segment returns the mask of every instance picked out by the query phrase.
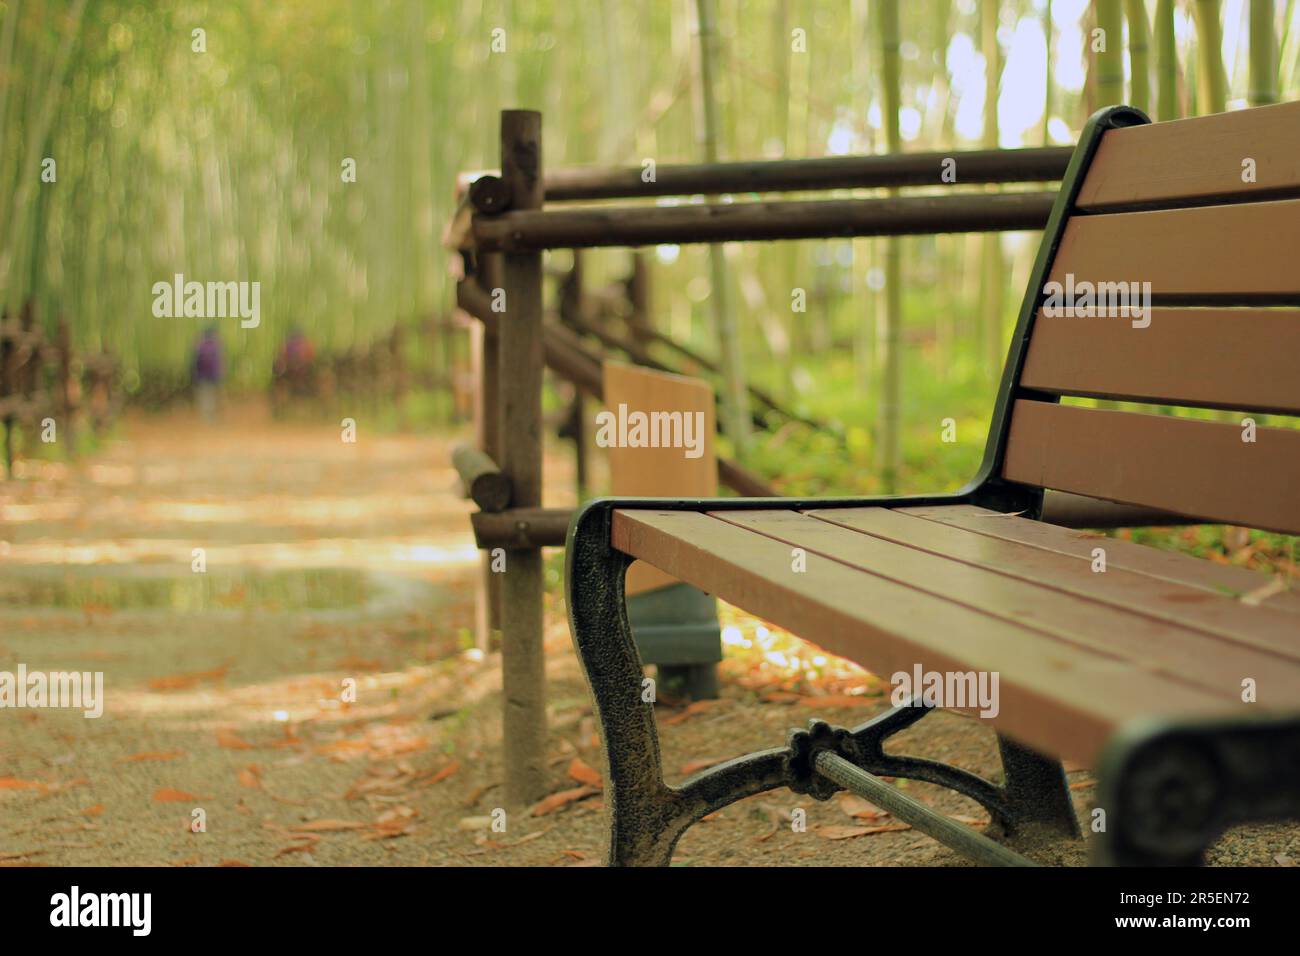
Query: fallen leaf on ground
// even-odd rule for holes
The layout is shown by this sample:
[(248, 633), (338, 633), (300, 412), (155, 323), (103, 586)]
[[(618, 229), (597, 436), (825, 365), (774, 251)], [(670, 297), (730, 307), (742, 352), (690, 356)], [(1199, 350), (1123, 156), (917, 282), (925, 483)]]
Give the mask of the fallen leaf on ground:
[(495, 782), (486, 784), (475, 789), (465, 800), (463, 804), (466, 808), (471, 808), (477, 804), (481, 797), (491, 790), (501, 785)]
[(163, 787), (155, 791), (152, 798), (154, 802), (190, 802), (203, 799), (194, 794), (172, 788)]
[(876, 819), (889, 815), (868, 801), (856, 795), (842, 792), (837, 799), (838, 808), (847, 815), (856, 819)]
[(338, 760), (347, 760), (366, 755), (370, 747), (364, 740), (351, 740), (343, 739), (314, 747), (313, 752), (319, 755), (326, 755)]
[(518, 846), (530, 842), (535, 839), (539, 838), (549, 832), (553, 827), (546, 828), (526, 835), (516, 840), (510, 842), (507, 846)]
[(575, 757), (568, 767), (568, 775), (577, 782), (597, 788), (603, 788), (603, 781), (600, 773), (579, 758)]
[(232, 730), (220, 729), (216, 732), (217, 745), (223, 748), (240, 750), (253, 749), (253, 745), (245, 740)]
[(288, 854), (313, 851), (316, 844), (309, 842), (307, 843), (296, 844), (280, 848), (273, 856), (280, 857)]
[(84, 808), (80, 811), (83, 815), (90, 816), (97, 816), (103, 814), (105, 810), (105, 806), (101, 803)]
[(682, 711), (661, 721), (660, 725), (674, 725), (682, 723), (693, 717), (715, 708), (727, 702), (720, 699), (696, 701), (690, 704)]
[(2, 777), (0, 780), (0, 789), (47, 789), (48, 785), (42, 782), (25, 780), (9, 777)]
[(251, 789), (257, 789), (261, 788), (262, 784), (260, 777), (261, 769), (257, 764), (250, 764), (239, 771), (237, 778), (241, 785)]
[(422, 786), (426, 786), (438, 783), (448, 778), (460, 770), (460, 766), (459, 762), (452, 762), (429, 776), (418, 780), (417, 783)]
[(550, 795), (537, 803), (533, 808), (530, 815), (536, 817), (547, 815), (573, 802), (598, 793), (595, 787), (583, 786), (577, 788), (561, 791)]
[(297, 833), (306, 832), (330, 832), (363, 829), (369, 828), (369, 824), (363, 822), (334, 819), (322, 819), (286, 827), (289, 831)]

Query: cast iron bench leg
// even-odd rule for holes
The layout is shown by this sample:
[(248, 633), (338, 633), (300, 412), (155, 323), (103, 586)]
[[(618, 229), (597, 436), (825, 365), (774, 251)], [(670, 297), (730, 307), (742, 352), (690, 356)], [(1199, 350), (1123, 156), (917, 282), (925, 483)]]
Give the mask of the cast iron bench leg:
[(609, 547), (609, 507), (589, 506), (580, 517), (568, 542), (569, 612), (572, 633), (596, 706), (607, 769), (605, 799), (611, 837), (606, 861), (612, 865), (668, 865), (677, 840), (692, 823), (736, 800), (781, 786), (787, 783), (785, 748), (776, 748), (729, 761), (693, 778), (680, 787), (669, 787), (664, 781), (649, 682), (645, 679), (626, 613), (624, 580), (631, 558)]
[(1096, 862), (1111, 865), (1195, 865), (1203, 862), (1204, 851), (1226, 828), (1240, 823), (1300, 819), (1300, 718), (1269, 718), (1140, 725), (1118, 735), (1103, 754), (1098, 769), (1098, 807), (1105, 817), (1095, 817), (1093, 846)]
[(998, 741), (1004, 772), (1003, 789), (1010, 819), (1006, 822), (1012, 831), (1040, 829), (1053, 836), (1077, 839), (1081, 834), (1074, 810), (1067, 779), (1062, 763), (999, 734)]
[(970, 772), (927, 759), (884, 753), (885, 740), (924, 717), (932, 709), (918, 704), (895, 707), (850, 730), (810, 720), (808, 730), (792, 730), (786, 747), (760, 751), (711, 767), (674, 788), (664, 782), (649, 682), (645, 678), (625, 609), (625, 572), (633, 559), (609, 546), (612, 505), (598, 502), (587, 506), (576, 520), (567, 545), (567, 589), (571, 630), (597, 711), (606, 765), (606, 813), (611, 828), (607, 860), (611, 865), (667, 865), (679, 837), (697, 820), (738, 800), (783, 786), (824, 801), (842, 787), (813, 770), (818, 751), (831, 750), (871, 774), (922, 780), (952, 789), (979, 802), (1009, 835), (1027, 826), (1044, 825), (1066, 837), (1078, 834), (1061, 764), (1000, 737), (1006, 782), (1001, 788)]

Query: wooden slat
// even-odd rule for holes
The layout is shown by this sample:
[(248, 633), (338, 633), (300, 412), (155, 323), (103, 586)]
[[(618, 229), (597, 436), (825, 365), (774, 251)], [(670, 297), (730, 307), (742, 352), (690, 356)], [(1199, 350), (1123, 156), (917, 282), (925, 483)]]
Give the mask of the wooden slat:
[(1222, 304), (1296, 301), (1300, 296), (1300, 271), (1294, 267), (1294, 252), (1300, 245), (1300, 200), (1282, 201), (1073, 217), (1068, 221), (1048, 280), (1065, 283), (1067, 274), (1072, 274), (1075, 282), (1150, 282), (1153, 298), (1176, 297), (1182, 303), (1200, 300)]
[[(974, 508), (965, 516), (951, 514), (964, 508), (938, 507), (929, 509), (831, 508), (807, 512), (812, 516), (996, 572), (1009, 575), (1061, 592), (1081, 596), (1138, 614), (1285, 657), (1300, 664), (1300, 621), (1296, 618), (1300, 595), (1292, 594), (1289, 612), (1281, 602), (1288, 595), (1274, 594), (1257, 607), (1241, 603), (1224, 582), (1233, 581), (1243, 594), (1259, 592), (1272, 581), (1267, 576), (1194, 558), (1187, 558), (1210, 571), (1241, 572), (1249, 581), (1241, 582), (1232, 572), (1218, 577), (1216, 587), (1199, 587), (1132, 570), (1125, 547), (1159, 555), (1170, 554), (1122, 540), (1089, 535)], [(1045, 530), (1061, 539), (1057, 547), (1040, 547), (1013, 536), (1024, 525)], [(1098, 546), (1106, 551), (1106, 572), (1093, 572), (1091, 551)]]
[(886, 676), (918, 664), (929, 671), (999, 671), (1001, 712), (993, 723), (1031, 745), (1089, 765), (1116, 727), (1140, 716), (1221, 713), (1227, 707), (1222, 699), (1135, 668), (1121, 660), (1092, 653), (836, 562), (809, 556), (806, 572), (793, 572), (789, 545), (698, 513), (618, 509), (613, 517), (612, 546), (780, 625), (838, 655), (852, 659)]
[[(1105, 655), (1127, 659), (1134, 667), (1156, 671), (1175, 680), (1196, 684), (1208, 692), (1231, 696), (1240, 694), (1242, 676), (1254, 676), (1271, 684), (1265, 692), (1276, 702), (1300, 702), (1300, 646), (1294, 659), (1228, 641), (1083, 596), (1042, 586), (1035, 581), (1031, 554), (1022, 553), (1020, 565), (1012, 575), (865, 533), (835, 521), (834, 510), (807, 515), (787, 510), (745, 510), (713, 513), (714, 517), (912, 588)], [(860, 516), (888, 509), (852, 509)], [(911, 524), (932, 524), (903, 516)]]
[[(1104, 135), (1076, 201), (1081, 208), (1099, 208), (1146, 203), (1251, 198), (1256, 195), (1300, 191), (1300, 102), (1155, 124), (1111, 130)], [(1242, 182), (1243, 160), (1249, 157), (1255, 161), (1256, 183)]]
[(1300, 309), (1183, 309), (1155, 308), (1146, 327), (1134, 327), (1131, 319), (1046, 316), (1040, 313), (1034, 325), (1020, 385), (1056, 394), (1300, 415)]
[[(619, 405), (626, 405), (630, 413), (674, 412), (692, 423), (693, 440), (701, 442), (698, 457), (688, 458), (683, 447), (625, 447), (617, 441), (607, 449), (611, 493), (620, 497), (642, 496), (702, 498), (717, 494), (718, 475), (715, 451), (715, 402), (712, 387), (703, 380), (606, 360), (603, 364), (604, 404), (617, 418)], [(660, 570), (635, 562), (628, 571), (626, 593), (633, 595), (673, 584), (676, 580)], [(697, 411), (702, 417), (702, 427), (696, 432), (693, 425)]]
[(1013, 409), (1003, 474), (1013, 481), (1127, 503), (1162, 508), (1212, 521), (1300, 534), (1300, 430), (1258, 428), (1255, 443), (1242, 442), (1242, 428), (1235, 424), (1056, 405), (1019, 399)]
[[(1266, 596), (1260, 582), (1262, 577), (1272, 584), (1273, 578), (1245, 568), (1215, 563), (1183, 553), (1139, 544), (1120, 538), (1104, 537), (1085, 531), (1070, 530), (972, 505), (955, 505), (940, 507), (911, 507), (892, 510), (977, 533), (1090, 562), (1092, 549), (1101, 541), (1107, 549), (1107, 568), (1129, 571), (1157, 581), (1179, 584), (1275, 610), (1300, 615), (1300, 580), (1295, 580), (1290, 588), (1277, 592), (1270, 587)], [(1185, 602), (1200, 603), (1190, 599), (1178, 599)]]

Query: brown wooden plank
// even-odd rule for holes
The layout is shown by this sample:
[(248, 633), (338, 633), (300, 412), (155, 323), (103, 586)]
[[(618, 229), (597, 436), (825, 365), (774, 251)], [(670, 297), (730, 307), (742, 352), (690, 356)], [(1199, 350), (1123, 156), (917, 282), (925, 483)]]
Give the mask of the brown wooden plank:
[[(1219, 640), (1246, 646), (1300, 664), (1300, 621), (1293, 612), (1247, 605), (1220, 591), (1193, 587), (1126, 569), (1120, 545), (1139, 547), (1121, 540), (1079, 535), (1064, 529), (1050, 529), (1069, 538), (1076, 554), (1041, 548), (1018, 541), (975, 532), (955, 522), (947, 523), (900, 510), (877, 508), (829, 508), (807, 512), (811, 516), (944, 557), (1037, 584), (1056, 593), (1075, 595), (1174, 626), (1192, 629)], [(1106, 572), (1093, 572), (1091, 550), (1097, 547), (1106, 549)], [(1268, 577), (1248, 572), (1252, 589), (1269, 582)], [(949, 509), (935, 508), (929, 513), (941, 515)], [(1008, 519), (1024, 524), (1039, 524), (1022, 519)], [(981, 517), (969, 517), (968, 522), (978, 523)], [(1214, 569), (1222, 566), (1201, 562)], [(995, 523), (984, 517), (984, 525)]]
[(1230, 598), (1249, 606), (1300, 614), (1300, 577), (1273, 575), (1116, 537), (1107, 537), (1094, 532), (1060, 527), (971, 505), (956, 505), (944, 508), (930, 507), (895, 509), (901, 512), (1053, 552), (1090, 560), (1090, 550), (1100, 541), (1107, 546), (1108, 568), (1120, 567), (1152, 578), (1185, 585)]
[(1000, 713), (992, 722), (1030, 745), (1089, 765), (1118, 725), (1141, 716), (1210, 713), (1243, 707), (1129, 665), (1122, 660), (1093, 653), (832, 561), (809, 556), (806, 572), (794, 572), (789, 545), (699, 513), (618, 509), (613, 517), (612, 546), (784, 627), (835, 654), (852, 659), (885, 676), (920, 665), (931, 672), (997, 670), (1000, 674)]
[[(1020, 566), (1021, 576), (1009, 575), (858, 531), (851, 527), (788, 510), (720, 511), (712, 516), (928, 594), (1096, 652), (1128, 660), (1134, 667), (1155, 671), (1174, 680), (1195, 684), (1210, 693), (1239, 695), (1243, 677), (1267, 680), (1270, 699), (1280, 702), (1300, 702), (1300, 661), (1231, 642), (1075, 594), (1044, 587), (1026, 577), (1033, 566), (1027, 562)], [(860, 512), (887, 509), (854, 509)]]
[(1056, 405), (1019, 399), (1014, 406), (1003, 473), (1010, 480), (1127, 503), (1150, 506), (1215, 521), (1290, 533), (1300, 533), (1300, 430), (1258, 428), (1256, 442), (1242, 442), (1242, 428), (1236, 424)]
[[(697, 433), (692, 423), (692, 438), (700, 443), (698, 457), (688, 457), (682, 447), (626, 447), (617, 443), (607, 449), (611, 493), (622, 498), (638, 496), (702, 498), (717, 494), (718, 475), (715, 448), (715, 399), (711, 385), (702, 380), (613, 361), (603, 362), (604, 404), (617, 420), (620, 405), (625, 406), (629, 414), (676, 413), (680, 422), (703, 420)], [(631, 595), (670, 585), (676, 580), (657, 569), (635, 562), (629, 570), (625, 589)]]
[(1294, 250), (1300, 247), (1300, 200), (1279, 201), (1072, 217), (1067, 224), (1048, 280), (1064, 284), (1070, 274), (1076, 286), (1081, 282), (1149, 282), (1152, 296), (1223, 302), (1288, 301), (1300, 295), (1300, 271), (1294, 268)]
[[(1300, 101), (1156, 124), (1110, 130), (1103, 137), (1076, 201), (1079, 207), (1092, 208), (1157, 202), (1202, 201), (1213, 198), (1248, 199), (1258, 195), (1300, 191)], [(1242, 182), (1243, 160), (1249, 157), (1255, 161), (1255, 183)]]
[(1154, 309), (1147, 327), (1134, 327), (1131, 319), (1037, 316), (1020, 382), (1023, 386), (1057, 394), (1300, 415), (1300, 309)]

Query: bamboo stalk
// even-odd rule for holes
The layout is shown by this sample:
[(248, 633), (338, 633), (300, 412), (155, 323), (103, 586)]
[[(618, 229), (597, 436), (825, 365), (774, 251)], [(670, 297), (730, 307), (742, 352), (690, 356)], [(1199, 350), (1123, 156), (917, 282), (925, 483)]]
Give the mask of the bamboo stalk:
[(1120, 0), (1094, 0), (1094, 10), (1098, 29), (1102, 31), (1103, 47), (1094, 49), (1095, 66), (1097, 71), (1097, 91), (1099, 108), (1124, 103), (1123, 42), (1123, 21)]
[(1195, 0), (1193, 8), (1197, 33), (1197, 112), (1202, 115), (1222, 112), (1226, 110), (1227, 85), (1222, 56), (1222, 32), (1219, 0)]
[[(709, 247), (710, 300), (721, 360), (723, 380), (723, 416), (728, 424), (728, 433), (739, 457), (743, 460), (751, 444), (750, 412), (745, 383), (745, 371), (741, 338), (735, 312), (730, 301), (730, 278), (723, 245), (715, 243)], [(701, 139), (705, 162), (714, 164), (718, 157), (718, 120), (714, 81), (718, 45), (715, 21), (714, 0), (697, 0), (699, 39), (699, 74), (701, 106)]]
[(1174, 19), (1175, 0), (1158, 0), (1155, 14), (1154, 29), (1156, 48), (1156, 62), (1158, 99), (1157, 108), (1157, 117), (1161, 122), (1180, 118), (1178, 95), (1178, 68)]
[[(901, 240), (895, 236), (886, 239), (884, 259), (884, 309), (877, 330), (875, 356), (879, 382), (876, 422), (876, 463), (883, 493), (891, 494), (896, 491), (902, 462), (901, 441), (901, 367), (902, 283)], [(900, 13), (898, 0), (882, 0), (879, 11), (882, 111), (886, 148), (891, 153), (902, 152), (899, 118), (901, 101)]]
[(1150, 105), (1150, 31), (1144, 0), (1126, 0), (1125, 11), (1129, 41), (1130, 81), (1130, 92), (1128, 104), (1146, 112)]
[(1278, 84), (1277, 51), (1274, 33), (1274, 0), (1250, 0), (1249, 45), (1250, 62), (1248, 99), (1251, 107), (1275, 103), (1278, 99)]
[[(987, 378), (993, 380), (999, 374), (1003, 360), (1002, 338), (1004, 286), (1005, 279), (1004, 258), (1000, 237), (992, 232), (983, 237), (980, 303), (981, 337), (979, 348), (981, 363)], [(999, 0), (981, 0), (981, 46), (986, 61), (983, 145), (986, 149), (997, 149), (999, 142), (998, 106), (1002, 60), (997, 34), (1000, 5)]]

